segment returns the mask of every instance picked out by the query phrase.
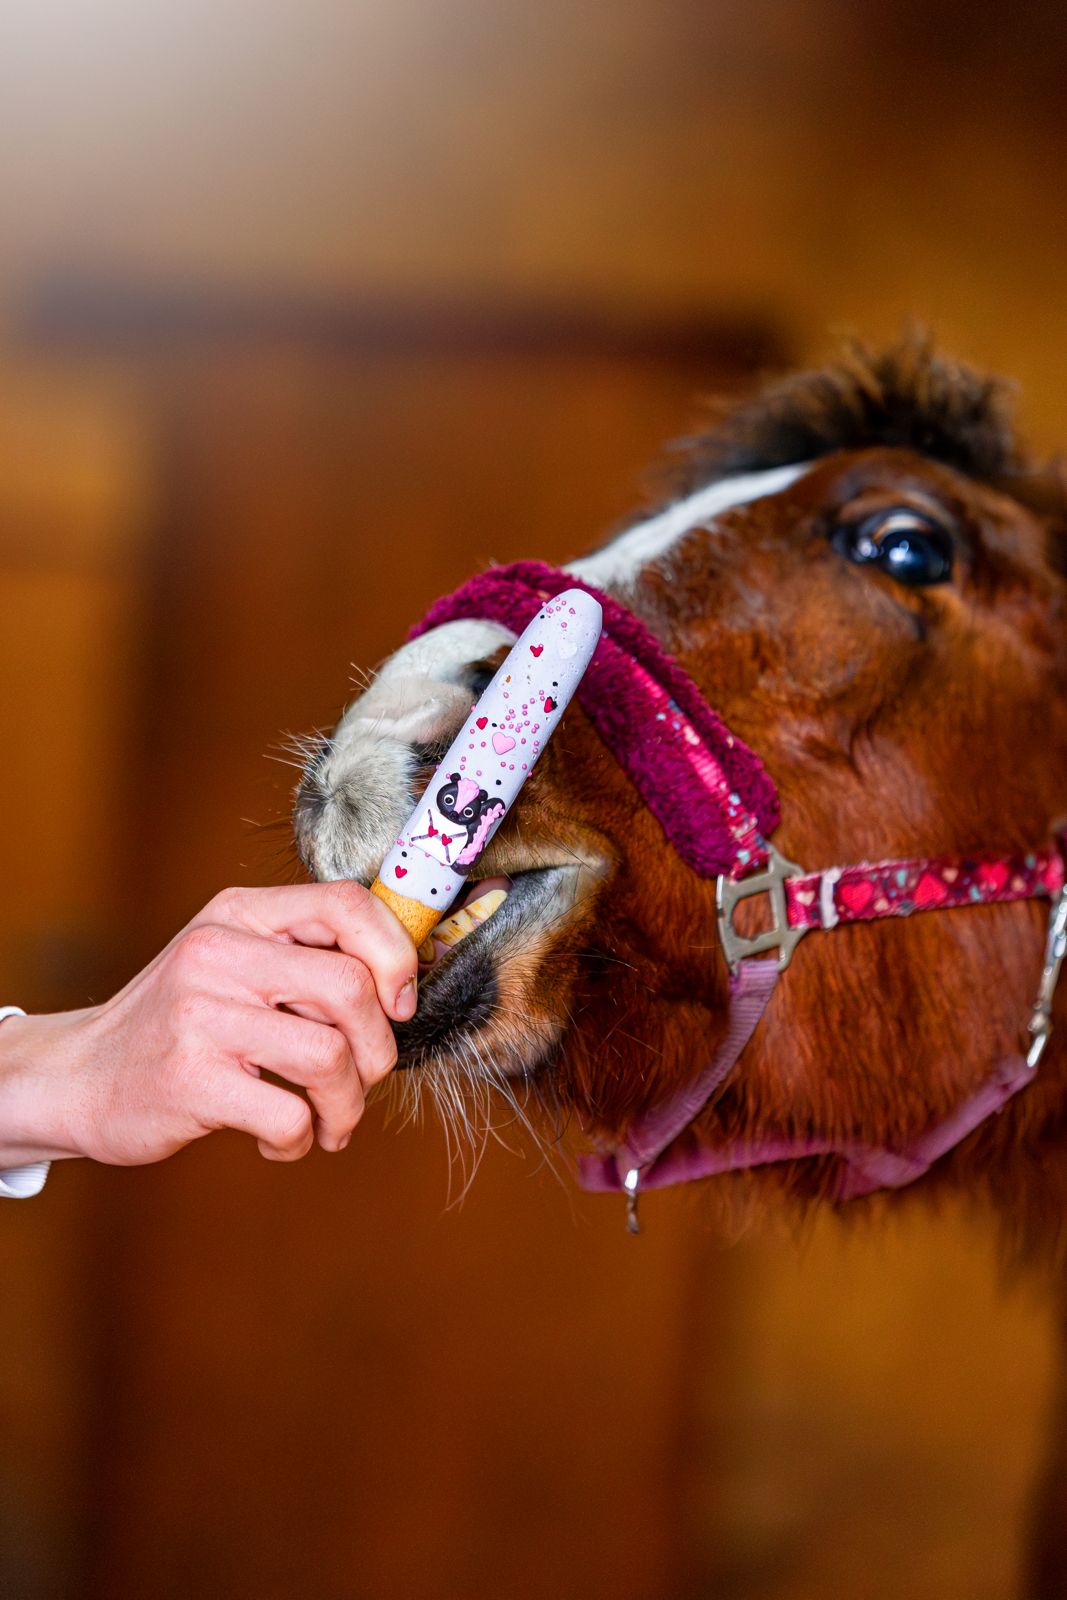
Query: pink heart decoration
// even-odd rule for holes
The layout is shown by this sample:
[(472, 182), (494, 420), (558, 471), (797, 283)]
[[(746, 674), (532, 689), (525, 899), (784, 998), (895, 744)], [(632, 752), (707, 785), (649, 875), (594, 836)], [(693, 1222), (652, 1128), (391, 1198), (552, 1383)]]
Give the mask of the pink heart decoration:
[(539, 657), (543, 650), (543, 645), (531, 645), (530, 647), (531, 654), (535, 657)]
[(480, 731), (486, 728), (488, 721), (488, 717), (483, 716), (476, 719), (476, 724)]
[(928, 872), (921, 876), (916, 886), (913, 897), (914, 903), (917, 907), (925, 909), (943, 904), (948, 897), (948, 889), (941, 879)]
[(837, 889), (837, 897), (846, 910), (853, 915), (859, 915), (867, 908), (874, 894), (874, 886), (870, 880), (863, 879), (855, 882), (839, 882)]
[(980, 867), (977, 875), (979, 883), (986, 892), (998, 893), (1004, 886), (1009, 876), (1009, 868), (1002, 862), (985, 863)]
[(407, 875), (408, 869), (399, 865), (395, 866), (395, 873), (398, 879), (401, 879)]
[(503, 755), (514, 748), (516, 742), (514, 738), (500, 732), (493, 734), (492, 743), (495, 752), (500, 755)]

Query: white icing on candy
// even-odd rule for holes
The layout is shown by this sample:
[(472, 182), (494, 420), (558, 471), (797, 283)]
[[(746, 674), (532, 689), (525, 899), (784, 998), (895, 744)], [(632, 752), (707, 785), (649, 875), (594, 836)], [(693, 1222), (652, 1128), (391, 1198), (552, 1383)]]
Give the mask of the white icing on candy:
[(378, 872), (384, 885), (443, 914), (462, 890), (467, 877), (509, 810), (522, 785), (556, 727), (590, 661), (601, 632), (602, 612), (597, 600), (575, 588), (547, 601), (521, 636), (470, 713)]

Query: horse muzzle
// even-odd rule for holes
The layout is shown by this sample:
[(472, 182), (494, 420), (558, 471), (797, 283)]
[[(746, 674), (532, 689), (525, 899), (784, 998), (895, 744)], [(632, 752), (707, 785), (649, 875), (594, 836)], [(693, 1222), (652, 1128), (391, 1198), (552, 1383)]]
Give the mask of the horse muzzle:
[[(615, 863), (591, 838), (546, 838), (535, 805), (519, 800), (516, 813), (489, 842), (464, 893), (420, 950), (419, 1006), (414, 1020), (396, 1027), (400, 1068), (431, 1068), (464, 1057), (480, 1061), (487, 1075), (521, 1076), (532, 1072), (558, 1042), (566, 1015), (543, 995), (553, 957), (567, 941), (578, 913), (588, 910)], [(321, 880), (349, 879), (369, 884), (450, 739), (470, 711), (472, 694), (487, 660), (510, 636), (501, 628), (465, 623), (446, 627), (396, 652), (363, 696), (351, 705), (332, 735), (312, 747), (296, 797), (294, 824), (299, 852), (312, 875)]]

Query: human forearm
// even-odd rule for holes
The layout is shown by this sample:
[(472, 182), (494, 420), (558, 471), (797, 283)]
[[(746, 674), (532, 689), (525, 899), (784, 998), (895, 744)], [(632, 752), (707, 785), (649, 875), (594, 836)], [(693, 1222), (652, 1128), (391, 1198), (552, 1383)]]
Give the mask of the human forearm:
[(90, 1010), (49, 1015), (8, 1017), (0, 1026), (0, 1171), (44, 1160), (53, 1160), (80, 1155), (75, 1132), (78, 1108), (85, 1090), (78, 1062), (86, 1023)]

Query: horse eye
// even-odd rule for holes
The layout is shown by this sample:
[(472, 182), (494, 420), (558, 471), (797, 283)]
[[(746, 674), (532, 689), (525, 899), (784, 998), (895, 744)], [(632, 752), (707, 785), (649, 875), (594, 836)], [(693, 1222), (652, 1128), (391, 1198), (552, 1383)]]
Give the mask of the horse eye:
[(913, 586), (931, 586), (949, 581), (952, 574), (952, 541), (947, 531), (931, 518), (910, 509), (899, 509), (876, 512), (857, 523), (839, 528), (833, 538), (833, 545), (853, 563), (874, 565), (901, 583)]

